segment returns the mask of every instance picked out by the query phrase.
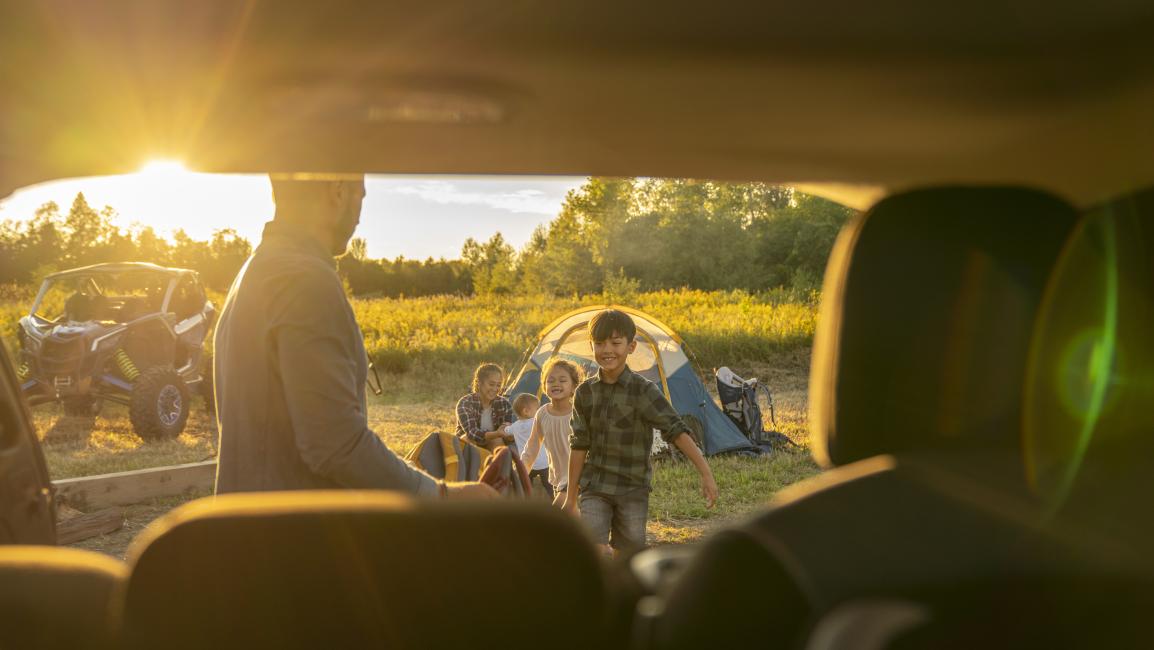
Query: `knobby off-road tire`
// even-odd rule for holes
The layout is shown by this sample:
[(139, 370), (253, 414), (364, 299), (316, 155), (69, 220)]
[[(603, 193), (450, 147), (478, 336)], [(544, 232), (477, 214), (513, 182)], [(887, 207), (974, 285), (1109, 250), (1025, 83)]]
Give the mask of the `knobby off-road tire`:
[(143, 372), (134, 384), (129, 407), (129, 417), (138, 436), (147, 441), (175, 438), (184, 430), (189, 413), (190, 397), (187, 385), (176, 371), (162, 367), (154, 367)]
[(99, 414), (102, 404), (102, 400), (89, 396), (78, 396), (63, 399), (63, 411), (66, 416), (75, 417), (94, 417)]

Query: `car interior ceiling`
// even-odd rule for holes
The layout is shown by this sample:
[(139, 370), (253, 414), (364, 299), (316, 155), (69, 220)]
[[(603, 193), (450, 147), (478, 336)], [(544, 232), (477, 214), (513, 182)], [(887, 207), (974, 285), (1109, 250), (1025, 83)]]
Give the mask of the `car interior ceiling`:
[(523, 3), (513, 9), (500, 0), (426, 2), (237, 3), (226, 0), (127, 2), (106, 9), (52, 0), (34, 5), (7, 1), (0, 27), (0, 60), (21, 62), (0, 68), (0, 151), (0, 195), (47, 179), (130, 172), (157, 156), (182, 159), (188, 168), (205, 172), (322, 172), (622, 175), (838, 183), (842, 199), (861, 209), (884, 191), (949, 184), (1004, 184), (1044, 188), (1084, 208), (1154, 183), (1154, 132), (1147, 119), (1154, 101), (1154, 7), (1122, 0), (1085, 6), (1024, 0), (946, 5), (899, 0), (881, 5), (717, 2), (702, 21), (700, 3)]
[[(1154, 6), (1121, 2), (1043, 9), (1022, 1), (928, 8), (917, 2), (829, 7), (754, 6), (713, 12), (703, 28), (680, 13), (701, 8), (676, 1), (657, 13), (633, 4), (588, 3), (580, 10), (562, 3), (526, 4), (515, 14), (498, 2), (398, 4), (207, 3), (193, 21), (175, 0), (159, 0), (98, 12), (61, 2), (3, 7), (0, 58), (28, 63), (0, 69), (0, 194), (51, 178), (130, 171), (162, 144), (203, 172), (566, 173), (816, 181), (807, 187), (867, 210), (842, 233), (829, 264), (811, 372), (811, 441), (826, 473), (784, 492), (752, 519), (717, 531), (656, 580), (638, 580), (629, 563), (600, 564), (574, 523), (548, 508), (416, 506), (396, 496), (362, 493), (254, 496), (191, 503), (149, 526), (123, 563), (70, 549), (0, 549), (0, 636), (26, 647), (441, 647), (497, 638), (508, 648), (554, 638), (560, 647), (808, 647), (812, 648), (1019, 647), (1040, 641), (1149, 646), (1154, 536), (1150, 515), (1154, 349), (1154, 194), (1153, 187)], [(527, 604), (518, 586), (542, 570), (563, 547), (573, 592)], [(458, 569), (461, 538), (475, 542), (488, 561), (478, 578)], [(477, 592), (501, 607), (459, 607), (446, 619), (439, 609)], [(886, 635), (844, 634), (860, 620), (892, 622)], [(532, 539), (525, 564), (501, 561), (501, 548)], [(592, 616), (588, 626), (571, 626), (574, 609)], [(58, 102), (67, 87), (87, 101)]]

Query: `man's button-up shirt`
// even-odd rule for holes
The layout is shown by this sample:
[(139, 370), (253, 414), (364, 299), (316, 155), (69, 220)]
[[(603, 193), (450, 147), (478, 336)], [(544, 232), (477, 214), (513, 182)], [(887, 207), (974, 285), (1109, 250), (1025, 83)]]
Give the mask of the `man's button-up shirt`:
[(341, 488), (392, 489), (429, 496), (439, 493), (435, 480), (399, 459), (368, 427), (365, 387), (368, 364), (362, 335), (335, 269), (333, 258), (317, 240), (288, 224), (273, 221), (266, 226), (262, 242), (239, 273), (227, 297), (215, 335), (215, 384), (220, 437), (216, 492)]

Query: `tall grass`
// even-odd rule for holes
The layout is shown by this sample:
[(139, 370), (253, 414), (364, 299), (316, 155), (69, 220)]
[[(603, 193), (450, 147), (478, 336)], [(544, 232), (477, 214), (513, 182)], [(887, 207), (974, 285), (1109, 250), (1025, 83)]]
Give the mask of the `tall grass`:
[[(605, 296), (562, 298), (534, 296), (494, 297), (439, 296), (422, 298), (353, 300), (354, 311), (365, 334), (366, 348), (377, 367), (387, 372), (436, 371), (448, 365), (459, 369), (488, 359), (509, 366), (517, 362), (525, 349), (535, 341), (539, 331), (563, 313), (582, 306), (605, 304), (612, 301)], [(809, 345), (816, 325), (817, 294), (795, 296), (782, 293), (752, 294), (740, 291), (716, 292), (684, 290), (638, 293), (627, 303), (666, 323), (683, 337), (701, 365), (707, 367), (762, 359), (779, 352)]]
[[(809, 346), (817, 320), (817, 294), (782, 291), (753, 294), (741, 291), (668, 290), (664, 291), (562, 298), (547, 296), (435, 296), (431, 297), (352, 299), (352, 305), (363, 331), (368, 355), (393, 385), (403, 384), (406, 390), (389, 394), (397, 403), (418, 396), (447, 395), (465, 390), (470, 368), (483, 361), (495, 361), (511, 371), (542, 328), (566, 312), (579, 307), (615, 303), (635, 307), (666, 323), (683, 337), (702, 369), (727, 365), (759, 365), (784, 353)], [(0, 334), (11, 355), (16, 349), (17, 320), (28, 310), (35, 288), (0, 287)], [(220, 308), (224, 296), (211, 296)], [(402, 383), (398, 375), (407, 375)]]

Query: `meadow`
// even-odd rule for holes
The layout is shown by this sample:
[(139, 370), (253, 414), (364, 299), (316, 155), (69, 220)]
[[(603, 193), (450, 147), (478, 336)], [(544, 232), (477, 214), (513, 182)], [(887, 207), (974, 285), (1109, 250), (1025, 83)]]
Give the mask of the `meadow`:
[[(685, 340), (706, 386), (713, 392), (712, 369), (726, 364), (745, 376), (758, 376), (772, 388), (777, 406), (777, 428), (799, 444), (759, 458), (714, 458), (710, 460), (723, 496), (715, 510), (705, 510), (694, 471), (688, 463), (660, 460), (655, 469), (649, 532), (653, 543), (676, 543), (694, 540), (716, 525), (741, 517), (765, 502), (779, 489), (817, 472), (808, 452), (805, 412), (810, 345), (817, 319), (817, 294), (785, 292), (753, 293), (682, 290), (561, 298), (538, 296), (503, 296), (353, 299), (352, 304), (364, 332), (368, 353), (382, 373), (384, 395), (370, 398), (369, 424), (394, 450), (404, 454), (429, 431), (453, 429), (453, 403), (466, 391), (473, 366), (483, 361), (496, 361), (511, 373), (542, 327), (573, 308), (592, 304), (621, 303), (646, 311), (678, 332)], [(204, 460), (215, 456), (216, 434), (214, 422), (197, 399), (185, 433), (175, 440), (146, 444), (133, 434), (123, 407), (108, 404), (96, 418), (65, 417), (56, 405), (41, 406), (33, 411), (53, 479), (83, 476)], [(79, 545), (118, 555), (144, 524), (183, 500), (171, 499), (129, 507), (126, 529)], [(0, 305), (4, 342), (12, 350), (15, 321), (28, 305), (10, 289)]]

